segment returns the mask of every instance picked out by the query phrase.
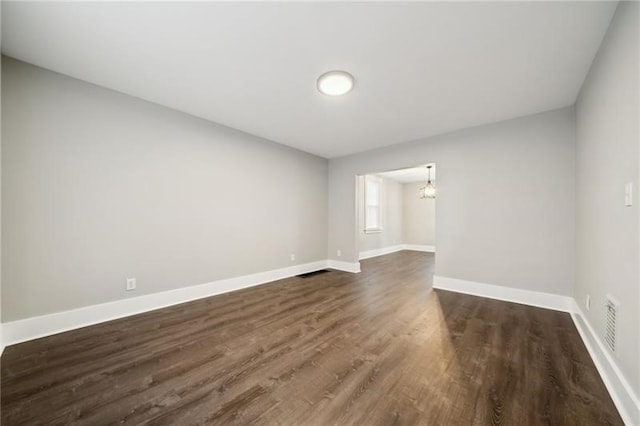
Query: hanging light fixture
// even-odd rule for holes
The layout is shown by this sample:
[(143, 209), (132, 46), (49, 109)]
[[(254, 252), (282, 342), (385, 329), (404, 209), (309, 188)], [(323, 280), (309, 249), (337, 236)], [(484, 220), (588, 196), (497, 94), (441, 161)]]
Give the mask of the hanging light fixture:
[(433, 165), (429, 165), (427, 166), (428, 172), (428, 179), (426, 185), (422, 187), (419, 189), (420, 199), (434, 199), (436, 195), (436, 189), (434, 185), (431, 181), (430, 173), (432, 166)]

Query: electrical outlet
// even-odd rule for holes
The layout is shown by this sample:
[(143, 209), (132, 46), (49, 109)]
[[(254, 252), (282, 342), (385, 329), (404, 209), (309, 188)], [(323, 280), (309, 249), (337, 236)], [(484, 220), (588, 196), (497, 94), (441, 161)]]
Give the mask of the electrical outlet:
[(585, 301), (585, 305), (587, 310), (590, 310), (590, 295), (588, 294), (587, 293)]
[(131, 291), (136, 289), (136, 278), (130, 278), (126, 280), (126, 289), (127, 291)]
[(293, 254), (290, 254), (290, 259), (291, 261), (295, 261), (296, 257), (295, 258), (295, 254), (291, 253)]
[(337, 256), (340, 257), (341, 257), (341, 251), (339, 248), (337, 251)]

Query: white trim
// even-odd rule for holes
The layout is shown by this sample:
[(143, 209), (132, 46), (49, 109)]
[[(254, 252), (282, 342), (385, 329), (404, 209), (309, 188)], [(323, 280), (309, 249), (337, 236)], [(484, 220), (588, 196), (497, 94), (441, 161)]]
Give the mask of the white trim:
[(426, 252), (435, 252), (435, 246), (422, 245), (406, 244), (401, 244), (397, 245), (391, 246), (365, 251), (359, 252), (359, 260), (362, 260), (379, 256), (394, 253), (403, 250), (408, 250)]
[(354, 262), (354, 263), (335, 260), (327, 260), (327, 268), (329, 268), (347, 272), (356, 273), (362, 272), (361, 271), (359, 262)]
[(433, 287), (446, 290), (506, 301), (529, 305), (549, 309), (566, 312), (572, 312), (574, 303), (572, 297), (521, 289), (494, 285), (439, 276), (433, 276)]
[(615, 361), (598, 336), (577, 303), (574, 301), (573, 311), (571, 315), (574, 323), (608, 391), (622, 418), (626, 425), (640, 425), (640, 400), (633, 390)]
[(365, 234), (372, 234), (381, 233), (383, 232), (383, 228), (368, 228), (370, 229), (365, 228), (364, 231)]
[(552, 294), (475, 282), (439, 276), (433, 276), (433, 287), (440, 289), (500, 300), (518, 303), (570, 313), (576, 327), (614, 403), (626, 425), (640, 425), (640, 400), (611, 356), (574, 299), (570, 297)]
[(329, 263), (334, 261), (320, 260), (315, 262), (232, 278), (146, 295), (40, 316), (4, 323), (2, 325), (3, 338), (2, 345), (6, 346), (75, 329), (133, 315), (203, 298), (263, 284), (277, 280), (327, 268)]
[(404, 250), (410, 250), (424, 252), (435, 252), (435, 246), (429, 245), (422, 245), (408, 244), (404, 244), (403, 247)]
[(395, 246), (390, 246), (382, 248), (372, 250), (364, 251), (359, 253), (359, 260), (361, 260), (379, 256), (393, 253), (398, 251), (403, 250), (403, 245), (393, 245)]

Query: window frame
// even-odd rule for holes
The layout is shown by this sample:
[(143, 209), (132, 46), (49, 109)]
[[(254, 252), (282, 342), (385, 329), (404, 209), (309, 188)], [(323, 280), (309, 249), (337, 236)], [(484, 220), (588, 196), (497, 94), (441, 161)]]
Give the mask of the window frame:
[[(382, 210), (382, 179), (379, 177), (371, 175), (365, 175), (364, 180), (364, 233), (380, 233), (383, 231)], [(377, 186), (377, 204), (369, 204), (370, 201), (368, 196), (370, 183), (375, 183)], [(376, 209), (377, 213), (377, 221), (376, 226), (369, 226), (369, 222), (368, 219), (370, 215), (369, 212), (370, 208)]]

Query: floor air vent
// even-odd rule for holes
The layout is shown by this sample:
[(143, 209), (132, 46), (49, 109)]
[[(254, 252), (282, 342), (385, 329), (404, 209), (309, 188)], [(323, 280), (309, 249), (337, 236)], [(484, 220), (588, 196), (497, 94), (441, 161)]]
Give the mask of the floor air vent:
[(605, 341), (610, 350), (615, 353), (616, 351), (616, 339), (617, 335), (616, 328), (617, 317), (618, 315), (619, 303), (616, 299), (609, 295), (607, 295), (606, 299), (605, 308), (606, 312), (605, 337)]
[(298, 275), (297, 276), (297, 277), (304, 278), (309, 278), (318, 275), (328, 272), (330, 271), (326, 269), (322, 269), (322, 270), (315, 271)]

